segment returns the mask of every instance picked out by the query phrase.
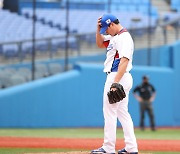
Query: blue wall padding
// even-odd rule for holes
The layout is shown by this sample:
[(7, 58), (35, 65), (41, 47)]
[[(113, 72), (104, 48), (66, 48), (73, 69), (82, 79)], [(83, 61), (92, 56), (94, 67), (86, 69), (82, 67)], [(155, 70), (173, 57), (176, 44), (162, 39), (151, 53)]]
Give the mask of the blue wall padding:
[(171, 82), (174, 85), (172, 91), (173, 95), (174, 95), (172, 100), (171, 100), (173, 108), (174, 124), (175, 125), (176, 125), (180, 126), (180, 41), (177, 41), (173, 46), (173, 55), (174, 53), (173, 58), (174, 58), (173, 63), (175, 72), (173, 78), (173, 80), (167, 80), (167, 82)]
[[(166, 82), (170, 80), (171, 81), (173, 80), (174, 71), (170, 68), (149, 67), (141, 67), (135, 66), (132, 72), (132, 73), (134, 80), (133, 88), (142, 82), (142, 77), (143, 75), (147, 75), (150, 77), (150, 81), (154, 86), (156, 90), (156, 98), (154, 102), (153, 103), (155, 119), (155, 123), (159, 126), (173, 126), (174, 123), (172, 122), (174, 121), (173, 116), (173, 104), (172, 106), (173, 93), (168, 90), (173, 89), (173, 85), (172, 82), (168, 82)], [(131, 94), (130, 101), (130, 112), (132, 116), (134, 118), (135, 125), (138, 125), (139, 123), (140, 114), (139, 113), (139, 103), (135, 100), (133, 96)], [(149, 125), (149, 120), (147, 114), (148, 113), (145, 114), (146, 120), (146, 125)]]
[(147, 49), (138, 49), (140, 50), (135, 50), (133, 58), (133, 64), (140, 65), (147, 65)]
[(56, 75), (52, 77), (36, 81), (22, 85), (14, 87), (1, 91), (0, 96), (0, 127), (39, 127), (44, 126), (42, 127), (71, 126), (78, 125), (74, 118), (79, 117), (82, 117), (78, 114), (74, 114), (79, 104), (75, 99), (80, 95), (79, 92), (80, 76), (79, 71), (74, 71), (69, 72), (60, 75)]
[[(146, 49), (148, 48), (135, 50), (133, 58), (133, 64), (140, 66), (139, 65), (143, 66), (141, 65), (148, 65), (148, 59), (150, 62), (150, 66), (159, 66), (168, 67), (172, 67), (172, 53), (173, 55), (171, 48), (173, 47), (169, 45), (163, 45), (165, 46), (161, 46), (152, 48), (150, 50)], [(150, 57), (149, 59), (147, 58)]]

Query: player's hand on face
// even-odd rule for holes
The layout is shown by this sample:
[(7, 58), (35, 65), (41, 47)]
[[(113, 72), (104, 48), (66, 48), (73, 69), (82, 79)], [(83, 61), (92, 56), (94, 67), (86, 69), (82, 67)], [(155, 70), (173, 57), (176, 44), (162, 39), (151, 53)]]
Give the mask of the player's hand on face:
[(97, 23), (97, 27), (100, 32), (101, 25), (102, 27), (101, 21), (102, 17), (99, 17)]

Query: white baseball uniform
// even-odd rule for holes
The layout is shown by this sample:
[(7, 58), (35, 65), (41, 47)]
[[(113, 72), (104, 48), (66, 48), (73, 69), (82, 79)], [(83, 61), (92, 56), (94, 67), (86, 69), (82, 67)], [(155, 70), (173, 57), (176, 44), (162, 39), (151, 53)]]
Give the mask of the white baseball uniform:
[(3, 7), (3, 1), (5, 0), (0, 0), (0, 9), (4, 8)]
[[(132, 68), (132, 62), (134, 47), (133, 41), (130, 34), (125, 30), (127, 29), (122, 29), (118, 34), (114, 36), (106, 35), (104, 36), (105, 40), (104, 39), (104, 44), (107, 48), (106, 61), (105, 59), (104, 66), (104, 72), (108, 73), (104, 89), (103, 106), (103, 110), (105, 122), (104, 131), (104, 142), (102, 148), (108, 153), (115, 153), (116, 134), (117, 122), (117, 117), (120, 122), (122, 126), (124, 134), (125, 142), (125, 147), (126, 151), (131, 152), (138, 152), (136, 140), (134, 133), (134, 128), (132, 120), (130, 115), (128, 111), (128, 102), (129, 92), (132, 87), (133, 81), (131, 74), (129, 72)], [(126, 95), (126, 97), (121, 101), (114, 104), (110, 104), (108, 100), (107, 93), (110, 89), (110, 87), (114, 81), (118, 68), (118, 66), (122, 57), (125, 57), (129, 59), (128, 65), (125, 73), (121, 79), (119, 83), (123, 85)]]

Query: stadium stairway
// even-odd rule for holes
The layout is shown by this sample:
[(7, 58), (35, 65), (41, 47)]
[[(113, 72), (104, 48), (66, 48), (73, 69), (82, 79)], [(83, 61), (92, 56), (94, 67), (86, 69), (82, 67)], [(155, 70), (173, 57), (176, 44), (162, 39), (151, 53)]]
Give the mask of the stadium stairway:
[(158, 11), (159, 13), (163, 12), (167, 12), (171, 10), (169, 4), (163, 0), (164, 1), (160, 0), (152, 0), (152, 5), (156, 7), (157, 9), (158, 7)]
[[(172, 12), (171, 5), (172, 4), (168, 4), (165, 0), (152, 0), (152, 5), (156, 7), (158, 10), (159, 17), (158, 21), (158, 25), (160, 25), (166, 20), (164, 20), (167, 16), (170, 20), (176, 18), (177, 18), (180, 14), (179, 15), (175, 12)], [(155, 33), (151, 35), (151, 44), (150, 42), (151, 47), (159, 46), (160, 45), (164, 45), (165, 42), (164, 41), (163, 29), (159, 26), (156, 29)], [(167, 32), (167, 44), (170, 44), (176, 40), (177, 40), (176, 35), (177, 32), (175, 28), (171, 26), (169, 26)], [(142, 36), (142, 37), (135, 40), (136, 42), (135, 41), (136, 48), (144, 48), (148, 46), (148, 36), (146, 35)]]

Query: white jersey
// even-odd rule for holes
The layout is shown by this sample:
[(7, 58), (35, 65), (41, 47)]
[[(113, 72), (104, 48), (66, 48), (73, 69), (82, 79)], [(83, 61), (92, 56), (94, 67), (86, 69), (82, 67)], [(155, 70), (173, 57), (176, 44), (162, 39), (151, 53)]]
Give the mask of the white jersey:
[(127, 72), (129, 72), (132, 68), (132, 61), (134, 49), (134, 44), (131, 35), (127, 31), (126, 29), (122, 29), (118, 34), (114, 36), (108, 35), (104, 35), (104, 44), (106, 47), (107, 48), (106, 59), (104, 63), (104, 72), (117, 72), (119, 63), (120, 63), (120, 59), (123, 57), (125, 57), (129, 59), (128, 65), (126, 71)]
[(4, 8), (3, 7), (3, 1), (5, 0), (0, 0), (0, 9)]

